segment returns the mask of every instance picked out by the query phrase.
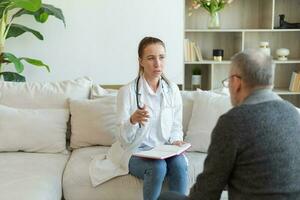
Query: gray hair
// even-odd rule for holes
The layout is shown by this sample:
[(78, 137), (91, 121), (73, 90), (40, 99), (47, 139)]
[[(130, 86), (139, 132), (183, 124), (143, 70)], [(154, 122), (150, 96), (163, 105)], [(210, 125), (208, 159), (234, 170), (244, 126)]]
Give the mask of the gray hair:
[(271, 86), (273, 85), (274, 75), (274, 65), (272, 59), (272, 57), (265, 54), (265, 53), (258, 49), (248, 49), (236, 54), (231, 58), (232, 64), (232, 66), (239, 70), (241, 74), (241, 76), (244, 81), (249, 87), (262, 86)]

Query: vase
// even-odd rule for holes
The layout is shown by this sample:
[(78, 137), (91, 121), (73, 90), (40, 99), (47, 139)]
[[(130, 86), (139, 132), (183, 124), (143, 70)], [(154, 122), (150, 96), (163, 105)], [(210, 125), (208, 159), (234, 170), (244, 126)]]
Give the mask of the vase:
[(220, 24), (219, 13), (217, 12), (214, 12), (210, 13), (208, 21), (208, 28), (211, 29), (218, 29), (220, 28)]

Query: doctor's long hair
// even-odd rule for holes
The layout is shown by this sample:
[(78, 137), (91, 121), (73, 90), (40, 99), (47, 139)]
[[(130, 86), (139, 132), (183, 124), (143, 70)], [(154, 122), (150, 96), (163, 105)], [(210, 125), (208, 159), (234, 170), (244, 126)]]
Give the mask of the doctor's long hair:
[[(148, 45), (155, 44), (159, 44), (164, 47), (165, 51), (166, 50), (164, 42), (158, 38), (152, 37), (144, 37), (140, 42), (138, 48), (138, 55), (140, 59), (142, 58), (144, 51), (144, 50)], [(139, 76), (143, 75), (144, 71), (144, 69), (140, 64), (139, 67), (138, 76)], [(161, 76), (164, 81), (169, 85), (169, 81), (165, 76), (163, 73)]]

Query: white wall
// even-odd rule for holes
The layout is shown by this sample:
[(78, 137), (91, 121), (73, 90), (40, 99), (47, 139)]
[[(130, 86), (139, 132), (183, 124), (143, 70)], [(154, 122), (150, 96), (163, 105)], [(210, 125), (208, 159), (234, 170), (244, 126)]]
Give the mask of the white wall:
[(53, 81), (58, 80), (71, 79), (82, 76), (90, 76), (96, 83), (105, 84), (125, 84), (131, 80), (136, 76), (138, 67), (137, 58), (137, 47), (140, 40), (145, 36), (153, 36), (161, 38), (166, 44), (167, 52), (167, 60), (166, 73), (168, 78), (177, 83), (183, 83), (183, 55), (182, 51), (183, 47), (183, 16), (184, 4), (182, 0), (72, 0), (46, 0), (44, 1), (62, 9), (64, 13), (67, 25), (66, 29), (61, 22), (55, 18), (49, 17), (47, 24), (37, 24), (31, 16), (22, 17), (17, 20), (27, 25), (40, 31), (45, 37), (45, 41), (41, 41), (28, 33), (20, 37), (8, 39), (5, 50), (14, 53), (18, 56), (26, 56), (41, 59), (51, 67), (51, 73), (47, 73), (46, 70), (37, 69), (29, 65), (26, 66), (25, 73), (27, 81)]

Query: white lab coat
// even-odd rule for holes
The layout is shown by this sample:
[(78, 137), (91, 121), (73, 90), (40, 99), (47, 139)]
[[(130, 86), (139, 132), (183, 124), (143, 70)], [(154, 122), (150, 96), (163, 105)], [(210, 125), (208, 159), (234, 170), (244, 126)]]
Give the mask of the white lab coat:
[[(117, 99), (118, 129), (118, 140), (114, 143), (105, 156), (102, 155), (94, 157), (89, 167), (90, 178), (93, 186), (96, 186), (117, 176), (128, 174), (129, 170), (128, 169), (129, 160), (133, 152), (135, 152), (141, 144), (145, 137), (151, 123), (151, 118), (147, 124), (139, 128), (138, 124), (132, 125), (129, 120), (131, 115), (137, 110), (136, 91), (137, 79), (122, 87), (119, 91)], [(163, 138), (171, 143), (177, 140), (183, 140), (182, 123), (182, 99), (178, 88), (176, 84), (172, 83), (167, 84), (163, 79), (162, 82), (162, 93), (161, 116), (161, 133)], [(144, 94), (142, 77), (139, 81), (139, 87), (140, 101), (147, 105), (150, 104), (146, 94)]]

